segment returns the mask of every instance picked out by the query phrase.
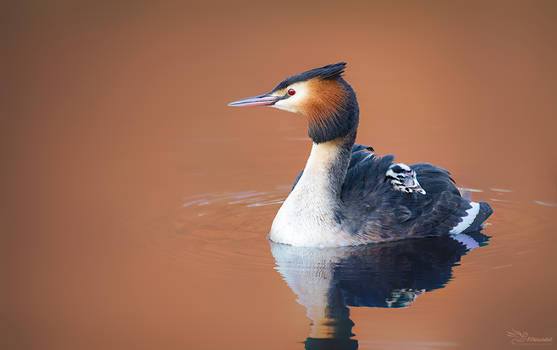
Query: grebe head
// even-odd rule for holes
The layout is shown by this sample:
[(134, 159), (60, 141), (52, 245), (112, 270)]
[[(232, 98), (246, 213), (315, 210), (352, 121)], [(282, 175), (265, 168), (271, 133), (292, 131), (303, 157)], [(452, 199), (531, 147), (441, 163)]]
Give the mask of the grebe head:
[(354, 91), (342, 77), (347, 63), (342, 62), (310, 70), (290, 77), (284, 80), (268, 93), (232, 102), (228, 106), (268, 106), (303, 115), (308, 119), (308, 133), (315, 143), (319, 143), (354, 134), (358, 123), (358, 106)]

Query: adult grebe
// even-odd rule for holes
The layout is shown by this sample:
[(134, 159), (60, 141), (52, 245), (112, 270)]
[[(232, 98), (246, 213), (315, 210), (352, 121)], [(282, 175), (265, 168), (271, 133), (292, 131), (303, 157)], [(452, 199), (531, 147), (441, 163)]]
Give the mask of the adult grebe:
[(317, 247), (345, 246), (436, 235), (465, 233), (480, 230), (482, 224), (492, 213), (491, 207), (485, 202), (476, 203), (462, 198), (448, 171), (425, 163), (408, 166), (401, 163), (393, 164), (393, 156), (376, 157), (372, 148), (354, 144), (359, 118), (359, 109), (355, 93), (352, 88), (342, 77), (346, 64), (342, 62), (307, 71), (284, 80), (268, 93), (230, 103), (229, 106), (269, 106), (304, 115), (308, 121), (308, 135), (313, 141), (311, 153), (304, 169), (298, 176), (291, 192), (284, 202), (273, 222), (269, 237), (272, 241), (296, 246)]

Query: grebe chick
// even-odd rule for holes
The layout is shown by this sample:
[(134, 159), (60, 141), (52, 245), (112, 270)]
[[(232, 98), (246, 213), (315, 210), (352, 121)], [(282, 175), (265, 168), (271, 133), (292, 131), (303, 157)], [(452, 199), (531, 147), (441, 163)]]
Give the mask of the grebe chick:
[(268, 106), (304, 115), (308, 122), (308, 135), (313, 141), (311, 152), (304, 169), (298, 176), (292, 190), (279, 210), (273, 222), (269, 236), (272, 241), (296, 246), (323, 247), (345, 246), (428, 236), (474, 232), (481, 229), (481, 225), (492, 213), (491, 207), (485, 202), (476, 203), (461, 197), (448, 171), (426, 163), (411, 165), (393, 162), (394, 156), (379, 157), (372, 153), (372, 148), (354, 144), (359, 120), (359, 108), (354, 90), (342, 77), (346, 64), (342, 62), (307, 71), (284, 80), (268, 93), (230, 103), (229, 106)]

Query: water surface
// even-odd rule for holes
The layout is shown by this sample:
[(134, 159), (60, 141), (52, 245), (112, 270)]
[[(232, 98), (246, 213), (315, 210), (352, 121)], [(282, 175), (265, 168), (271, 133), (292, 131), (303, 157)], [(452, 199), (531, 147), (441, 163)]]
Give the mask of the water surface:
[[(7, 103), (2, 125), (2, 185), (6, 288), (2, 301), (5, 349), (299, 349), (331, 345), (365, 349), (513, 349), (508, 332), (515, 330), (536, 337), (555, 337), (555, 238), (557, 219), (556, 105), (555, 5), (549, 2), (471, 4), (467, 2), (398, 4), (375, 2), (322, 3), (319, 7), (297, 3), (163, 4), (147, 2), (75, 5), (61, 1), (50, 4), (26, 2), (7, 12)], [(361, 119), (357, 142), (373, 146), (378, 154), (393, 154), (404, 163), (429, 162), (450, 169), (458, 184), (476, 201), (488, 201), (495, 211), (483, 233), (491, 238), (474, 249), (447, 238), (309, 253), (286, 247), (273, 247), (266, 237), (274, 216), (311, 149), (303, 119), (279, 110), (226, 108), (229, 101), (267, 91), (287, 75), (341, 60), (349, 61), (346, 77), (359, 95)]]

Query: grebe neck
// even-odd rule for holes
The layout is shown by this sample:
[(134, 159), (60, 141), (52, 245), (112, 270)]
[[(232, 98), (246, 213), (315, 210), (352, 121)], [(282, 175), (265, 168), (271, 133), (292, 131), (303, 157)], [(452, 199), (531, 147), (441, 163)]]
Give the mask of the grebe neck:
[(339, 200), (341, 191), (345, 178), (350, 159), (352, 146), (354, 145), (355, 131), (348, 136), (338, 138), (330, 141), (319, 143), (313, 143), (310, 155), (307, 161), (302, 175), (296, 187), (301, 186), (301, 187), (308, 186), (312, 188), (316, 195), (329, 197), (329, 199)]
[(342, 189), (350, 159), (351, 151), (355, 135), (355, 131), (351, 136), (320, 143), (314, 143), (302, 175), (298, 182), (281, 207), (274, 220), (270, 233), (270, 239), (276, 242), (289, 244), (297, 246), (338, 246), (354, 244), (354, 238), (349, 234), (344, 233), (342, 229), (343, 220), (341, 194)]

